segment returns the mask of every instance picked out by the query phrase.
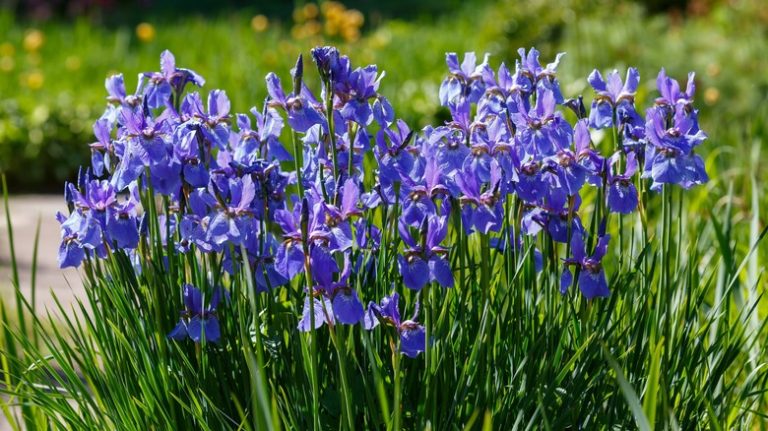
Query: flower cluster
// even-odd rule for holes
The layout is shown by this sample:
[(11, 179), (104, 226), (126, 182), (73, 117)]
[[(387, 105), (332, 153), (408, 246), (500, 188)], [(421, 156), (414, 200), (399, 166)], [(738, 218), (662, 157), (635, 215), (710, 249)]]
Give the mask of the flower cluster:
[[(159, 238), (169, 252), (194, 255), (215, 254), (233, 275), (248, 263), (257, 291), (269, 293), (302, 275), (305, 298), (297, 329), (310, 332), (324, 326), (361, 324), (369, 330), (381, 323), (396, 328), (402, 353), (413, 357), (425, 349), (425, 329), (417, 322), (418, 302), (412, 320), (400, 320), (400, 296), (394, 292), (377, 302), (364, 287), (376, 271), (398, 269), (388, 280), (417, 293), (429, 285), (453, 288), (457, 268), (452, 268), (450, 237), (477, 235), (520, 258), (523, 244), (543, 235), (570, 251), (559, 262), (563, 294), (575, 281), (587, 299), (610, 294), (602, 263), (610, 238), (605, 227), (609, 213), (629, 214), (637, 209), (644, 178), (650, 178), (652, 191), (673, 183), (685, 188), (708, 181), (701, 158), (692, 152), (707, 136), (698, 128), (697, 111), (692, 107), (693, 75), (684, 91), (662, 71), (657, 82), (661, 96), (642, 118), (634, 103), (640, 74), (630, 67), (624, 83), (615, 71), (604, 77), (596, 70), (588, 78), (596, 93), (588, 116), (581, 98), (564, 100), (556, 73), (561, 56), (542, 67), (537, 50), (521, 51), (513, 71), (503, 63), (495, 72), (485, 58), (479, 65), (474, 54), (466, 54), (461, 65), (457, 54), (447, 54), (448, 75), (440, 86), (439, 101), (451, 112), (450, 122), (413, 131), (378, 90), (383, 75), (375, 65), (356, 67), (333, 47), (319, 47), (311, 52), (323, 85), (318, 95), (303, 82), (304, 66), (301, 56), (291, 72), (292, 86), (287, 89), (273, 72), (266, 76), (267, 100), (248, 114), (233, 114), (225, 91), (215, 89), (204, 96), (188, 87), (203, 87), (205, 80), (193, 71), (177, 67), (170, 51), (161, 54), (161, 72), (141, 73), (136, 93), (128, 94), (121, 74), (106, 79), (109, 107), (93, 128), (98, 142), (91, 144), (92, 164), (75, 184), (65, 186), (71, 215), (57, 215), (63, 227), (59, 266), (73, 266), (120, 251), (136, 259), (139, 248)], [(204, 291), (187, 284), (183, 288), (185, 311), (169, 338), (218, 341), (220, 335), (216, 311), (223, 288), (211, 289), (207, 306)], [(598, 195), (590, 234), (580, 215), (582, 193), (589, 187)], [(590, 130), (613, 129), (613, 142), (593, 143)], [(147, 205), (159, 206), (157, 220), (149, 220)], [(460, 230), (449, 236), (449, 225), (455, 221)], [(574, 125), (567, 120), (568, 108), (577, 116)], [(533, 252), (539, 270), (541, 254)], [(295, 142), (291, 152), (282, 143)]]

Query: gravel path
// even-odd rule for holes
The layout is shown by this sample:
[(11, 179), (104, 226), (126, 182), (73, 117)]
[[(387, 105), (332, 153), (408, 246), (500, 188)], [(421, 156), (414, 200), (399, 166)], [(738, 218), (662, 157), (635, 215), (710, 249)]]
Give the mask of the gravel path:
[[(39, 220), (40, 226), (36, 285), (38, 310), (43, 310), (47, 307), (54, 308), (53, 294), (60, 299), (62, 304), (70, 304), (82, 291), (82, 285), (77, 271), (73, 269), (59, 270), (57, 263), (57, 254), (60, 241), (59, 225), (54, 215), (58, 211), (67, 212), (63, 197), (58, 195), (29, 195), (12, 197), (9, 202), (21, 288), (29, 299), (32, 261), (36, 228)], [(10, 254), (4, 209), (0, 217), (0, 291), (4, 300), (8, 303), (13, 303), (12, 273), (10, 266)]]

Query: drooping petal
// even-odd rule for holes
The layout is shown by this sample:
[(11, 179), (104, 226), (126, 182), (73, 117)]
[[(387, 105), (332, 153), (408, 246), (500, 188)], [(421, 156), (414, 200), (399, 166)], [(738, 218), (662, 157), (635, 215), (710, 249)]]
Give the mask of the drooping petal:
[(560, 293), (565, 295), (572, 284), (573, 280), (573, 276), (569, 268), (566, 267), (561, 275), (560, 286)]
[(410, 289), (420, 291), (429, 281), (430, 277), (430, 273), (428, 265), (424, 260), (417, 258), (410, 262), (403, 256), (399, 254), (398, 258), (399, 270), (403, 277), (403, 283)]
[(333, 282), (333, 274), (339, 272), (338, 264), (331, 254), (329, 250), (324, 247), (314, 246), (310, 251), (310, 266), (312, 274), (312, 278), (321, 286), (330, 286)]
[(314, 311), (314, 330), (319, 328), (329, 320), (332, 324), (335, 320), (333, 314), (331, 313), (332, 305), (328, 299), (323, 297), (322, 301), (324, 301), (329, 314), (325, 314), (323, 303), (319, 298), (311, 298), (313, 305), (310, 307), (310, 297), (305, 297), (302, 315), (298, 325), (298, 329), (303, 332), (311, 331), (312, 327), (311, 324), (312, 314)]
[(426, 336), (424, 327), (415, 323), (410, 321), (406, 321), (401, 325), (403, 328), (400, 333), (400, 337), (401, 343), (400, 348), (402, 353), (410, 358), (414, 358), (418, 356), (418, 354), (424, 351), (426, 347)]
[(589, 116), (589, 123), (590, 127), (598, 129), (610, 127), (613, 125), (613, 107), (609, 102), (602, 100), (595, 100), (592, 104)]
[(430, 279), (438, 283), (443, 287), (448, 288), (453, 287), (454, 283), (453, 275), (449, 264), (447, 260), (441, 257), (433, 256), (429, 261), (429, 267)]
[(341, 292), (336, 295), (332, 301), (333, 311), (337, 320), (344, 324), (354, 324), (360, 321), (364, 315), (364, 309), (355, 290), (350, 290), (350, 293)]
[(583, 269), (579, 275), (579, 287), (583, 295), (588, 299), (592, 299), (598, 297), (607, 297), (610, 295), (605, 274), (602, 269), (596, 272), (593, 272), (587, 269)]
[(218, 343), (221, 335), (219, 322), (217, 317), (210, 317), (206, 319), (204, 324), (206, 340), (214, 343)]
[(58, 264), (60, 269), (71, 267), (78, 268), (85, 258), (85, 253), (84, 249), (74, 242), (65, 242), (60, 245), (58, 256)]
[(638, 195), (634, 184), (621, 181), (616, 181), (608, 188), (607, 203), (611, 212), (623, 214), (629, 214), (637, 208), (638, 202)]
[(293, 279), (296, 275), (304, 270), (304, 255), (300, 244), (290, 243), (282, 243), (278, 248), (275, 258), (276, 259), (275, 268), (281, 275), (289, 280)]
[(178, 341), (182, 341), (188, 337), (188, 331), (187, 333), (186, 323), (181, 318), (178, 324), (174, 328), (167, 336), (169, 338)]
[(138, 247), (139, 237), (138, 226), (135, 218), (131, 217), (124, 217), (117, 215), (118, 216), (108, 217), (106, 229), (108, 235), (111, 240), (117, 243), (117, 248), (127, 248), (132, 249)]
[(199, 343), (202, 337), (203, 331), (203, 324), (199, 316), (191, 318), (187, 327), (187, 331), (189, 336), (194, 342)]

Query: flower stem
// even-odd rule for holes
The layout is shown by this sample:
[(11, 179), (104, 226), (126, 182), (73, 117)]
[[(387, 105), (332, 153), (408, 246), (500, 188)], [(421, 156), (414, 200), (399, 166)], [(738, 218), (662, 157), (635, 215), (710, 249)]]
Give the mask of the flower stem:
[(335, 132), (333, 102), (333, 87), (332, 82), (330, 79), (325, 82), (326, 90), (325, 94), (326, 98), (326, 114), (328, 122), (329, 133), (331, 150), (333, 167), (333, 177), (336, 184), (333, 201), (336, 202), (338, 194), (338, 183), (340, 179), (338, 175), (338, 168), (337, 153)]
[(317, 340), (316, 321), (313, 290), (310, 263), (310, 257), (305, 244), (305, 256), (304, 260), (305, 274), (307, 289), (307, 298), (310, 309), (310, 374), (312, 398), (312, 413), (313, 429), (316, 431), (321, 430), (319, 414), (319, 391), (317, 361)]
[(270, 412), (266, 382), (267, 380), (264, 374), (264, 356), (262, 347), (263, 343), (261, 337), (261, 324), (253, 278), (247, 251), (244, 244), (241, 244), (241, 254), (243, 257), (243, 266), (249, 302), (252, 314), (252, 323), (256, 341), (256, 363), (253, 365), (251, 348), (246, 347), (246, 352), (249, 356), (249, 367), (252, 380), (252, 393), (254, 414), (257, 420), (256, 424), (262, 426), (270, 424)]
[(432, 387), (431, 353), (432, 353), (430, 340), (432, 336), (432, 328), (433, 324), (431, 308), (430, 294), (432, 290), (431, 285), (433, 283), (428, 283), (425, 287), (421, 294), (425, 318), (424, 322), (425, 330), (425, 353), (424, 351), (425, 369), (424, 383), (425, 389), (425, 417), (430, 418), (431, 411)]
[(341, 381), (342, 413), (346, 420), (346, 425), (349, 431), (355, 430), (354, 423), (354, 417), (350, 400), (350, 396), (349, 381), (347, 371), (345, 344), (344, 328), (340, 328), (337, 333), (335, 325), (329, 325), (329, 331), (333, 345), (338, 355), (339, 361), (339, 369)]
[(401, 428), (401, 387), (400, 364), (400, 343), (399, 338), (396, 344), (391, 342), (393, 358), (394, 388), (394, 397), (392, 431), (399, 431)]

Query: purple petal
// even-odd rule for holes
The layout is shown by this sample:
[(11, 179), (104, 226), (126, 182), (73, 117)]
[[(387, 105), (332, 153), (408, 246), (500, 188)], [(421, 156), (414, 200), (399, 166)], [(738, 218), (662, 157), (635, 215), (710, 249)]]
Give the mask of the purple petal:
[(623, 89), (623, 93), (632, 94), (636, 93), (639, 82), (640, 76), (638, 70), (633, 67), (629, 67), (627, 72)]
[(73, 242), (63, 242), (60, 246), (58, 256), (58, 264), (61, 269), (69, 267), (73, 267), (75, 268), (79, 266), (85, 258), (85, 251), (80, 246)]
[(609, 209), (613, 212), (623, 214), (629, 214), (635, 210), (638, 204), (638, 193), (633, 183), (625, 184), (621, 181), (617, 181), (612, 184), (608, 190), (607, 202)]
[(175, 63), (175, 59), (173, 54), (168, 50), (164, 50), (161, 54), (160, 60), (161, 70), (165, 76), (167, 78), (174, 74), (176, 70)]
[(310, 251), (311, 261), (310, 268), (311, 266), (312, 276), (316, 283), (322, 286), (330, 286), (333, 282), (333, 274), (339, 271), (338, 265), (333, 257), (325, 247), (313, 246)]
[[(313, 312), (314, 314), (314, 329), (318, 329), (327, 321), (334, 322), (334, 317), (326, 314), (323, 308), (323, 302), (317, 298), (312, 298), (313, 306), (310, 306), (310, 297), (305, 297), (302, 315), (298, 325), (298, 329), (303, 332), (307, 332), (312, 329), (311, 322)], [(331, 310), (332, 305), (326, 298), (322, 298), (328, 311)]]
[(203, 302), (202, 293), (199, 289), (195, 287), (190, 284), (185, 284), (183, 287), (183, 298), (186, 309), (191, 313), (196, 314), (202, 314), (203, 310)]
[(613, 102), (615, 102), (621, 92), (623, 87), (618, 71), (614, 70), (608, 74), (608, 80), (607, 78), (606, 88), (611, 97)]
[(399, 254), (398, 259), (399, 270), (403, 277), (403, 283), (410, 289), (419, 291), (429, 282), (430, 274), (429, 268), (426, 262), (419, 258), (417, 258), (410, 262), (403, 256)]
[(450, 52), (446, 54), (446, 63), (448, 68), (450, 72), (455, 74), (457, 73), (461, 73), (461, 69), (459, 65), (458, 55), (454, 52)]
[(203, 325), (199, 317), (195, 317), (190, 320), (187, 326), (187, 331), (189, 336), (194, 342), (199, 343), (202, 337), (203, 329)]
[(573, 280), (573, 276), (570, 270), (566, 267), (563, 271), (561, 276), (560, 287), (560, 293), (564, 295), (568, 290), (572, 284)]
[(583, 269), (579, 275), (579, 287), (585, 298), (590, 299), (598, 297), (606, 297), (610, 295), (604, 271), (602, 269), (597, 272), (593, 272), (587, 269)]
[(581, 232), (573, 232), (571, 240), (571, 248), (572, 254), (575, 260), (581, 262), (586, 257), (585, 246)]
[(184, 322), (182, 318), (174, 328), (167, 336), (169, 338), (178, 341), (182, 341), (188, 337), (188, 333), (186, 328), (186, 324)]
[(417, 357), (419, 353), (424, 352), (426, 345), (425, 328), (422, 326), (409, 321), (405, 321), (402, 326), (407, 327), (400, 332), (401, 343), (400, 348), (402, 353), (407, 356), (413, 358)]
[(116, 242), (119, 248), (126, 248), (133, 249), (138, 246), (139, 238), (138, 226), (135, 218), (129, 217), (122, 217), (119, 215), (107, 218), (107, 223), (106, 230), (111, 240)]
[(351, 290), (348, 294), (343, 292), (340, 293), (335, 296), (332, 303), (334, 313), (337, 320), (338, 321), (344, 324), (354, 324), (358, 322), (363, 318), (364, 312), (363, 306), (355, 290)]
[(602, 260), (607, 251), (608, 244), (610, 240), (610, 235), (607, 234), (599, 237), (598, 242), (595, 248), (595, 251), (592, 258), (598, 261)]
[(281, 85), (280, 79), (275, 74), (270, 72), (266, 77), (267, 90), (270, 98), (282, 104), (286, 102), (286, 97)]
[(227, 96), (225, 90), (214, 90), (209, 93), (208, 102), (208, 111), (211, 116), (222, 117), (229, 114), (230, 108), (230, 101)]
[(589, 117), (589, 123), (590, 127), (598, 129), (610, 127), (613, 125), (613, 107), (609, 102), (601, 100), (602, 101), (595, 100), (592, 104)]
[(220, 326), (217, 317), (210, 317), (203, 321), (204, 330), (206, 341), (214, 343), (218, 342), (220, 338)]
[(429, 261), (429, 271), (431, 280), (435, 281), (443, 287), (448, 288), (453, 287), (454, 283), (453, 275), (449, 264), (447, 260), (439, 257), (432, 257)]
[(368, 330), (372, 330), (374, 328), (379, 325), (379, 321), (375, 311), (375, 309), (381, 309), (375, 303), (371, 302), (368, 307), (365, 311), (363, 318), (363, 325), (364, 329)]
[(380, 307), (375, 308), (383, 317), (391, 319), (395, 324), (395, 325), (399, 326), (401, 321), (401, 317), (399, 311), (399, 294), (394, 293), (390, 296), (386, 296), (382, 298)]
[(606, 91), (606, 84), (600, 72), (596, 69), (594, 69), (588, 78), (588, 81), (593, 88), (598, 92), (602, 92)]

